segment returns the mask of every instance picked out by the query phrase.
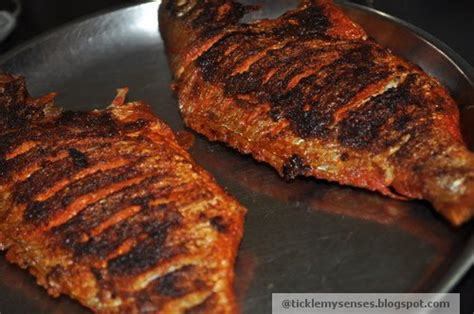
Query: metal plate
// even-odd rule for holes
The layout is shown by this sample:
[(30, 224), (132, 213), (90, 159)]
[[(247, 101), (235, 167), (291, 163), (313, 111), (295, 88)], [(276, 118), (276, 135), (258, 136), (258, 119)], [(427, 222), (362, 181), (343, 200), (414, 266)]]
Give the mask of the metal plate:
[[(245, 227), (245, 234), (236, 265), (236, 288), (243, 313), (263, 313), (269, 310), (272, 292), (380, 292), (447, 291), (472, 263), (474, 247), (472, 222), (458, 230), (449, 226), (425, 202), (399, 202), (366, 191), (309, 179), (298, 179), (289, 183), (279, 178), (273, 169), (218, 143), (211, 143), (197, 135), (196, 143), (190, 150), (196, 161), (215, 175), (218, 181), (249, 209)], [(117, 87), (130, 86), (130, 99), (143, 99), (152, 104), (156, 113), (176, 130), (183, 129), (176, 102), (170, 90), (170, 77), (157, 24), (157, 2), (120, 9), (72, 24), (20, 47), (0, 60), (1, 69), (26, 76), (31, 94), (37, 96), (52, 91), (61, 92), (56, 103), (70, 109), (86, 110), (105, 106), (113, 97)], [(345, 11), (380, 42), (418, 64), (449, 87), (460, 105), (474, 105), (472, 69), (449, 49), (431, 37), (400, 21), (376, 11), (353, 5), (343, 4)], [(58, 299), (50, 298), (43, 289), (35, 285), (33, 277), (9, 263), (0, 255), (0, 313), (81, 313), (86, 310), (64, 296)], [(461, 106), (465, 135), (473, 134), (474, 113), (466, 106)], [(269, 1), (271, 13), (284, 8)], [(473, 148), (474, 137), (465, 136)]]

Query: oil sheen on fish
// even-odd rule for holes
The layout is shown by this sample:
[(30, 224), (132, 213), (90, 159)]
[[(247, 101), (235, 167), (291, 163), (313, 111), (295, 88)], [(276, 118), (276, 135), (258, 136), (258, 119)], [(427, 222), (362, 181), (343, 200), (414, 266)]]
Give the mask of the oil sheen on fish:
[(463, 142), (460, 131), (458, 107), (445, 88), (415, 65), (397, 56), (368, 37), (362, 28), (345, 16), (341, 9), (328, 0), (307, 0), (276, 19), (265, 19), (247, 23), (240, 22), (241, 18), (256, 7), (243, 5), (231, 0), (164, 0), (159, 8), (160, 28), (165, 44), (182, 115), (187, 125), (212, 140), (218, 140), (271, 165), (284, 177), (290, 179), (300, 175), (309, 176), (372, 190), (400, 199), (424, 199), (430, 201), (437, 211), (456, 226), (468, 220), (474, 215), (474, 158)]
[(194, 163), (190, 156), (177, 142), (170, 128), (152, 113), (149, 106), (140, 102), (124, 103), (126, 89), (120, 90), (112, 105), (105, 110), (86, 112), (63, 111), (53, 104), (54, 94), (35, 99), (28, 96), (23, 78), (1, 73), (0, 78), (0, 249), (7, 250), (6, 259), (32, 272), (40, 286), (44, 286), (52, 296), (68, 295), (98, 313), (235, 313), (237, 309), (233, 291), (234, 263), (242, 232), (245, 209), (223, 191), (209, 174)]

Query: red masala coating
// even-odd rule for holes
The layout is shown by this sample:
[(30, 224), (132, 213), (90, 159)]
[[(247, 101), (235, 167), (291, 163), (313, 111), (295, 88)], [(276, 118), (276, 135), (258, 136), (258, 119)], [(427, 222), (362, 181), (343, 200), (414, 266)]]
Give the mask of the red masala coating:
[(305, 0), (296, 8), (276, 19), (239, 23), (245, 13), (256, 8), (239, 4), (231, 0), (164, 0), (160, 8), (160, 27), (165, 43), (183, 117), (187, 125), (211, 139), (222, 141), (271, 165), (283, 176), (291, 178), (301, 174), (377, 191), (393, 197), (407, 199), (426, 199), (453, 224), (460, 225), (474, 216), (474, 159), (463, 143), (460, 132), (458, 108), (446, 89), (416, 66), (395, 55), (367, 37), (362, 28), (351, 21), (330, 0)]

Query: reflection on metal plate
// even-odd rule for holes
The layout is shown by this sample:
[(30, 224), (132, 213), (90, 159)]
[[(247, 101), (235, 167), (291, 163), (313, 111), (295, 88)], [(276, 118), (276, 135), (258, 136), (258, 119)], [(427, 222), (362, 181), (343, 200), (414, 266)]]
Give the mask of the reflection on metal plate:
[[(245, 234), (236, 265), (236, 290), (244, 313), (261, 313), (270, 311), (272, 292), (395, 292), (447, 290), (466, 268), (473, 253), (474, 243), (468, 243), (472, 233), (472, 223), (459, 229), (452, 228), (441, 219), (424, 202), (400, 202), (369, 192), (310, 179), (300, 179), (285, 183), (271, 168), (218, 143), (211, 143), (197, 135), (191, 152), (197, 162), (214, 174), (219, 182), (249, 209), (245, 229)], [(29, 43), (5, 56), (0, 62), (2, 69), (26, 76), (31, 93), (36, 96), (51, 91), (59, 91), (58, 104), (71, 109), (91, 109), (110, 102), (117, 87), (130, 86), (130, 99), (143, 99), (153, 105), (154, 111), (176, 130), (183, 129), (176, 102), (170, 90), (170, 76), (157, 27), (157, 1), (113, 11), (68, 26)], [(354, 5), (343, 4), (345, 11), (355, 20), (364, 26), (369, 34), (385, 45), (421, 66), (448, 86), (461, 105), (473, 105), (472, 69), (447, 47), (409, 25), (376, 11)], [(43, 289), (35, 285), (32, 276), (10, 264), (0, 255), (0, 313), (83, 313), (84, 309), (66, 297), (51, 299)], [(465, 134), (473, 134), (474, 115), (468, 106), (461, 106)], [(474, 138), (467, 136), (467, 141), (474, 148)], [(273, 5), (269, 11), (283, 8)]]

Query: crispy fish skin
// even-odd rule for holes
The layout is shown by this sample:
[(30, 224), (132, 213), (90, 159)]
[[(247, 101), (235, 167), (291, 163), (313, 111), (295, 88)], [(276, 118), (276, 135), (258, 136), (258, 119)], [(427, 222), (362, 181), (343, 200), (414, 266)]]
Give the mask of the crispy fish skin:
[(190, 156), (177, 142), (170, 128), (154, 116), (148, 105), (140, 102), (124, 103), (126, 89), (120, 90), (112, 105), (105, 110), (86, 112), (63, 111), (53, 104), (53, 94), (35, 100), (28, 96), (23, 78), (1, 73), (0, 85), (0, 249), (7, 250), (6, 259), (28, 270), (36, 277), (38, 284), (46, 288), (51, 296), (66, 294), (98, 313), (235, 313), (237, 309), (233, 290), (234, 262), (243, 230), (243, 221), (246, 210), (220, 188), (209, 174), (194, 163)]
[(474, 157), (464, 145), (460, 132), (458, 108), (446, 89), (416, 66), (395, 55), (367, 37), (362, 28), (348, 19), (340, 9), (328, 0), (308, 0), (276, 19), (239, 23), (245, 13), (256, 8), (228, 0), (164, 0), (159, 9), (160, 28), (165, 44), (182, 115), (187, 125), (212, 140), (222, 141), (244, 153), (251, 153), (255, 159), (271, 164), (282, 176), (290, 179), (299, 175), (310, 176), (377, 191), (389, 196), (402, 199), (426, 199), (455, 226), (470, 220), (474, 214)]

